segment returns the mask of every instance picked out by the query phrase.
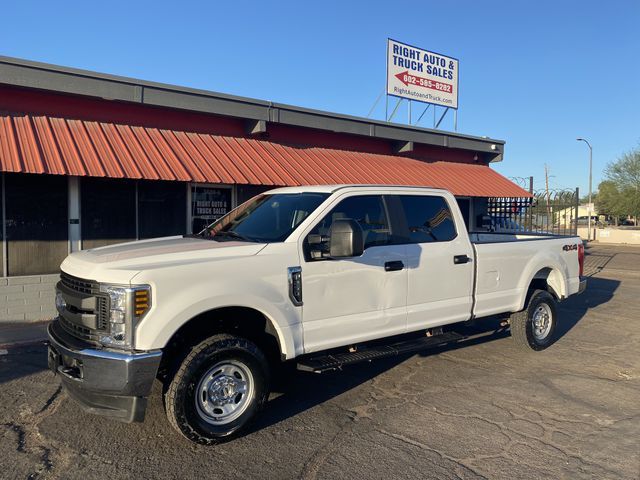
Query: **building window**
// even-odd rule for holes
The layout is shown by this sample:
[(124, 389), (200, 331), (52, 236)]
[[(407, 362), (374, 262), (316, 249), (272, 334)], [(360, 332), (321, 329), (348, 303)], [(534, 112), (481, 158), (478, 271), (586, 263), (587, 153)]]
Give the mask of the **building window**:
[(230, 211), (232, 202), (232, 192), (231, 188), (193, 185), (191, 192), (192, 233), (198, 233), (210, 224)]
[(82, 248), (86, 249), (135, 240), (136, 236), (136, 185), (135, 181), (120, 179), (116, 180), (100, 178), (82, 178), (81, 183), (81, 218)]
[(8, 275), (25, 275), (55, 273), (59, 271), (60, 264), (68, 254), (68, 193), (67, 188), (68, 178), (64, 176), (25, 174), (5, 174), (6, 223)]
[(143, 239), (184, 234), (186, 229), (186, 201), (187, 191), (184, 183), (159, 181), (139, 181), (138, 186), (138, 226), (139, 238)]

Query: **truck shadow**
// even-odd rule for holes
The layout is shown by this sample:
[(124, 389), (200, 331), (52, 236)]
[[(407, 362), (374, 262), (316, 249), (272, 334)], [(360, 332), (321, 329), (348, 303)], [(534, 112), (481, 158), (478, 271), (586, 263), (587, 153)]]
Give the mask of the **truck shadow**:
[[(267, 428), (309, 410), (372, 380), (415, 356), (415, 353), (401, 355), (348, 366), (344, 370), (319, 374), (296, 371), (293, 366), (289, 369), (279, 372), (275, 379), (274, 391), (277, 395), (268, 402), (265, 410), (251, 429), (252, 432)], [(469, 339), (461, 343), (429, 349), (417, 354), (422, 357), (426, 357), (497, 340), (510, 336), (508, 330), (499, 328), (499, 319), (491, 323), (497, 325), (498, 329), (488, 332), (484, 335)]]
[[(252, 432), (266, 428), (311, 409), (370, 381), (409, 359), (416, 354), (408, 354), (345, 367), (344, 371), (318, 374), (296, 371), (292, 365), (290, 369), (283, 369), (274, 379), (276, 396), (269, 401), (264, 412), (253, 427)], [(558, 342), (582, 320), (590, 308), (596, 307), (609, 301), (620, 284), (619, 281), (601, 278), (590, 278), (586, 291), (581, 295), (571, 297), (559, 305), (558, 310), (560, 319), (554, 343)], [(501, 317), (490, 317), (476, 321), (471, 325), (455, 329), (469, 338), (459, 343), (427, 350), (417, 355), (426, 357), (490, 342), (510, 336), (508, 328), (500, 327)]]
[(7, 347), (8, 351), (0, 356), (0, 384), (32, 375), (47, 369), (47, 350), (44, 342), (39, 342), (31, 344), (12, 347)]
[(610, 301), (613, 297), (621, 282), (617, 280), (597, 277), (590, 277), (587, 281), (587, 289), (580, 295), (575, 295), (560, 303), (558, 307), (558, 311), (560, 319), (556, 333), (556, 343), (579, 323), (587, 313), (589, 309), (597, 307)]

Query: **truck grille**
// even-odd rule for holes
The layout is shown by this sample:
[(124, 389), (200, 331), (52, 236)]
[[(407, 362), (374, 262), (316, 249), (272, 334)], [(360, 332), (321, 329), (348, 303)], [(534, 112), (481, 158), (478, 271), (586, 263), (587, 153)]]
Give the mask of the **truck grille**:
[(69, 321), (63, 316), (58, 316), (60, 325), (66, 332), (75, 337), (96, 344), (99, 342), (100, 334), (97, 330), (93, 330), (89, 328), (79, 325)]
[(96, 343), (102, 335), (107, 332), (108, 328), (109, 310), (109, 300), (108, 296), (100, 291), (100, 286), (98, 282), (91, 280), (87, 280), (72, 276), (64, 272), (61, 272), (61, 284), (68, 288), (69, 290), (86, 295), (92, 295), (96, 297), (96, 310), (84, 313), (92, 313), (96, 315), (96, 329), (89, 328), (84, 325), (79, 325), (73, 322), (61, 315), (61, 326), (70, 334), (78, 338)]
[(96, 294), (100, 292), (99, 282), (88, 280), (78, 278), (70, 275), (64, 272), (61, 272), (61, 281), (64, 285), (73, 290), (86, 294)]

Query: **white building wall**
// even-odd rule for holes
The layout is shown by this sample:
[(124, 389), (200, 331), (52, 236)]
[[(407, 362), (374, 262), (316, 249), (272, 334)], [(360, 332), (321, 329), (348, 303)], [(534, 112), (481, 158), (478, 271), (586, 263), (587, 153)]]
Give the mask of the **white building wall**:
[(60, 277), (57, 273), (49, 275), (38, 275), (0, 278), (0, 323), (49, 320), (56, 316), (55, 301), (55, 286)]

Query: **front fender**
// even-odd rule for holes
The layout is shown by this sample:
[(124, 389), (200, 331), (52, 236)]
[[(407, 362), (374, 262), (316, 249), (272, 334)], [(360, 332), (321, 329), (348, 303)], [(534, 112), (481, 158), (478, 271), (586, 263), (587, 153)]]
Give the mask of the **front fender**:
[(178, 308), (164, 308), (151, 311), (136, 328), (136, 349), (151, 350), (165, 347), (173, 335), (187, 322), (200, 314), (213, 310), (226, 307), (241, 307), (253, 309), (264, 315), (277, 335), (282, 354), (287, 358), (292, 358), (302, 352), (302, 331), (299, 319), (299, 314), (290, 302), (288, 297), (277, 302), (272, 298), (261, 297), (245, 293), (239, 294), (232, 293), (212, 296), (201, 296), (197, 301), (193, 300), (193, 290), (182, 296), (177, 296), (172, 303)]
[(301, 321), (301, 308), (293, 306), (289, 298), (287, 271), (280, 265), (291, 265), (292, 252), (285, 250), (268, 255), (259, 255), (207, 263), (203, 263), (196, 268), (187, 264), (174, 265), (164, 268), (144, 270), (133, 279), (137, 283), (150, 284), (152, 293), (152, 307), (136, 328), (135, 345), (137, 349), (146, 350), (164, 348), (176, 331), (191, 319), (207, 311), (227, 307), (244, 307), (258, 311), (266, 317), (277, 335), (281, 350), (286, 358), (292, 358), (301, 353), (303, 349)]

